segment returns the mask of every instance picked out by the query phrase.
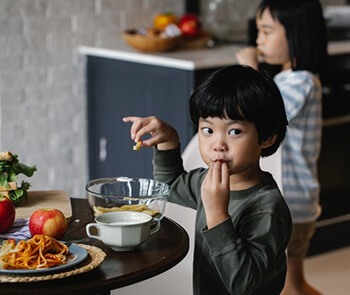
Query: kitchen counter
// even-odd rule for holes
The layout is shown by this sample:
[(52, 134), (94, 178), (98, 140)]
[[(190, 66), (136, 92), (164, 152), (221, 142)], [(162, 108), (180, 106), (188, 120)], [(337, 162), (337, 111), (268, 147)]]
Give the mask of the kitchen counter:
[[(216, 47), (210, 49), (206, 48), (194, 49), (180, 49), (168, 52), (156, 53), (141, 52), (134, 49), (122, 41), (117, 47), (112, 49), (104, 48), (82, 46), (79, 48), (79, 52), (84, 55), (108, 58), (113, 59), (151, 65), (167, 67), (186, 70), (193, 70), (215, 68), (225, 66), (236, 62), (235, 53), (244, 47), (246, 45), (234, 44), (217, 45)], [(329, 54), (333, 55), (337, 55), (350, 53), (350, 40), (344, 41), (334, 41), (329, 43)]]

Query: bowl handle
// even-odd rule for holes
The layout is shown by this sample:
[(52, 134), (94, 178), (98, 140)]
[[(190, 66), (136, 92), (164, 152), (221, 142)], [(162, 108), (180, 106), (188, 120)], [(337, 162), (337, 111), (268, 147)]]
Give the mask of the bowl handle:
[(156, 218), (153, 218), (152, 222), (151, 223), (151, 227), (150, 234), (156, 233), (160, 228), (160, 220)]
[[(95, 238), (96, 239), (101, 240), (100, 231), (100, 226), (96, 223), (90, 223), (86, 225), (86, 231), (87, 235), (91, 238)], [(97, 235), (91, 233), (90, 229), (92, 228), (96, 228), (97, 231)]]

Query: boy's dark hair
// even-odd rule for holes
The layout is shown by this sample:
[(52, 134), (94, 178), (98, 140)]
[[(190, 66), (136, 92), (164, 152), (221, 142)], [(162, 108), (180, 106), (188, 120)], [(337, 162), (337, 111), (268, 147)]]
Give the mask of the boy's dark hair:
[(257, 16), (261, 17), (263, 12), (268, 8), (273, 19), (277, 20), (284, 26), (288, 43), (290, 56), (293, 70), (307, 70), (314, 73), (323, 74), (327, 57), (327, 36), (326, 23), (323, 14), (321, 3), (317, 0), (264, 0), (259, 4)]
[(262, 156), (268, 156), (272, 154), (277, 150), (285, 135), (288, 122), (286, 116), (283, 100), (279, 90), (273, 80), (249, 67), (240, 65), (232, 65), (220, 69), (208, 76), (205, 80), (193, 93), (190, 98), (190, 113), (192, 121), (198, 129), (199, 119), (211, 117), (228, 118), (232, 120), (248, 121), (254, 124), (257, 129), (259, 144), (277, 134), (276, 142), (270, 147), (262, 150)]

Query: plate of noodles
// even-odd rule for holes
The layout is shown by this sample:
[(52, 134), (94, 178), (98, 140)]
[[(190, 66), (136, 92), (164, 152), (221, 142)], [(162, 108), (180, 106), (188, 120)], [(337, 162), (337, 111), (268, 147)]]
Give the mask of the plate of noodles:
[(35, 235), (34, 237), (28, 240), (22, 240), (17, 243), (13, 240), (5, 240), (0, 247), (0, 274), (39, 274), (49, 272), (57, 272), (74, 266), (80, 263), (86, 259), (89, 253), (82, 247), (73, 243), (68, 246), (62, 242), (60, 242), (47, 236), (39, 235)]

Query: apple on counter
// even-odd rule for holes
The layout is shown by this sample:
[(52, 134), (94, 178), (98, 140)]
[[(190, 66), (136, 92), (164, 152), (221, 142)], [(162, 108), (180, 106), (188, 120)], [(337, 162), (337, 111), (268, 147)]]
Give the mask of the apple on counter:
[(1, 196), (0, 197), (0, 234), (2, 234), (6, 233), (10, 230), (13, 225), (15, 218), (15, 209), (13, 201), (5, 197)]
[(64, 215), (61, 210), (55, 209), (37, 209), (31, 216), (29, 220), (29, 229), (32, 236), (38, 234), (50, 236), (58, 240), (63, 238), (67, 230), (67, 223), (66, 219)]

